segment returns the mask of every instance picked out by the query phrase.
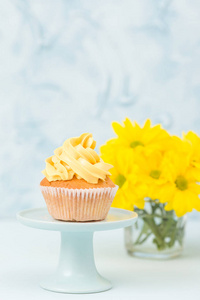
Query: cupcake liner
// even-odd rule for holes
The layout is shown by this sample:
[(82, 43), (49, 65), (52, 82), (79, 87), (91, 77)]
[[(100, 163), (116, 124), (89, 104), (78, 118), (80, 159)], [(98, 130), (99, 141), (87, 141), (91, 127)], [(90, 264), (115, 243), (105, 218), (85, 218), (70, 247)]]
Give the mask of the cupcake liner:
[(118, 188), (118, 186), (111, 188), (110, 187), (104, 188), (80, 189), (72, 189), (57, 187), (40, 186), (44, 198), (50, 215), (55, 219), (69, 221), (84, 221), (101, 220), (105, 219), (107, 215), (113, 200)]

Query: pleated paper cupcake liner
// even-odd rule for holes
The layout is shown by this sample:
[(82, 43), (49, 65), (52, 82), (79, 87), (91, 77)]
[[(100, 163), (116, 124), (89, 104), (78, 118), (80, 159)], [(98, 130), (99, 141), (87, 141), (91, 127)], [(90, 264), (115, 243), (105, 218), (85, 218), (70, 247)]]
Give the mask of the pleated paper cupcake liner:
[(70, 189), (66, 188), (56, 187), (41, 186), (41, 190), (47, 206), (50, 215), (55, 219), (67, 221), (79, 221), (81, 222), (86, 221), (101, 220), (105, 219), (107, 215), (113, 200), (118, 188), (118, 186), (111, 188), (110, 187), (104, 188), (80, 189)]

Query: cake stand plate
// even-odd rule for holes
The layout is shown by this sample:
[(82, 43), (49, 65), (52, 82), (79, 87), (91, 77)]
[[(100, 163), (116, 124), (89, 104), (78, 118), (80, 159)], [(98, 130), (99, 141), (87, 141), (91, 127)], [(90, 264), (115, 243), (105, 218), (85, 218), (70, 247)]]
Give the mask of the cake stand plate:
[(47, 290), (63, 293), (91, 293), (100, 292), (108, 290), (112, 287), (111, 283), (100, 275), (96, 269), (93, 250), (93, 236), (95, 231), (102, 231), (123, 228), (131, 225), (137, 220), (137, 213), (121, 209), (111, 208), (106, 219), (102, 221), (86, 222), (66, 222), (53, 219), (49, 214), (46, 208), (36, 208), (22, 211), (17, 214), (17, 219), (23, 224), (34, 228), (52, 231), (60, 231), (61, 235), (61, 240), (59, 261), (57, 269), (54, 274), (53, 274), (41, 282), (41, 287)]

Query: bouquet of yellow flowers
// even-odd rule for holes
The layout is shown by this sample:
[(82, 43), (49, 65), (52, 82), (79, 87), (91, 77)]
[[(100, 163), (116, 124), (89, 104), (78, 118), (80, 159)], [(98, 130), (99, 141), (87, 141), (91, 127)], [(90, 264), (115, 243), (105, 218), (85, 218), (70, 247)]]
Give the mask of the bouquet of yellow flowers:
[[(117, 194), (112, 205), (115, 207), (131, 210), (135, 209), (141, 216), (144, 213), (146, 201), (151, 204), (151, 214), (155, 213), (158, 208), (162, 211), (162, 215), (168, 216), (175, 212), (176, 216), (180, 217), (194, 209), (200, 212), (200, 186), (198, 182), (200, 182), (200, 138), (194, 132), (190, 131), (181, 138), (171, 135), (159, 125), (151, 126), (151, 121), (148, 119), (142, 127), (126, 118), (122, 125), (114, 121), (112, 125), (117, 137), (111, 139), (104, 145), (100, 149), (102, 159), (115, 167), (111, 171), (111, 178), (119, 187)], [(168, 246), (165, 241), (166, 235), (162, 235), (161, 231), (160, 237), (153, 241), (159, 249), (163, 249)], [(150, 219), (146, 222), (150, 227)], [(154, 231), (160, 229), (154, 226)]]

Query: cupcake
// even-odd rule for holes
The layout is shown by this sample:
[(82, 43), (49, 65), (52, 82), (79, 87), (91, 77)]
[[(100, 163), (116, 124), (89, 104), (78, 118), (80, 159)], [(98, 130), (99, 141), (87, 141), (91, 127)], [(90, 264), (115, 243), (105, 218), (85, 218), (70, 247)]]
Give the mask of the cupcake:
[(41, 172), (46, 176), (40, 183), (41, 190), (47, 206), (50, 215), (55, 219), (66, 221), (87, 221), (102, 220), (106, 218), (114, 197), (118, 188), (111, 180), (109, 177), (109, 169), (114, 166), (103, 162), (95, 151), (96, 142), (93, 139), (92, 134), (84, 133), (80, 137), (70, 138), (65, 141), (62, 147), (57, 148), (54, 152), (54, 155), (46, 159), (46, 168)]

